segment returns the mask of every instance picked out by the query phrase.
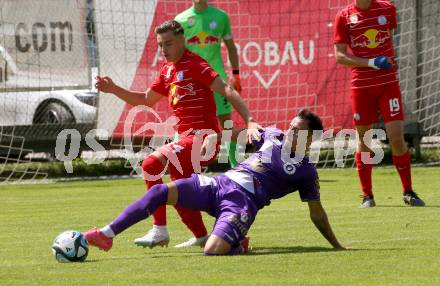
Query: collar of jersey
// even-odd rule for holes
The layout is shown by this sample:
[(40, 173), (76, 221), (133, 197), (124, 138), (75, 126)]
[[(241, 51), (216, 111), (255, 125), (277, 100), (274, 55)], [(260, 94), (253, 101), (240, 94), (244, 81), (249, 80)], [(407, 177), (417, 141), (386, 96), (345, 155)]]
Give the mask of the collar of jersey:
[(207, 12), (211, 7), (209, 4), (206, 9), (201, 12), (197, 11), (193, 5), (192, 9), (195, 14), (203, 14)]

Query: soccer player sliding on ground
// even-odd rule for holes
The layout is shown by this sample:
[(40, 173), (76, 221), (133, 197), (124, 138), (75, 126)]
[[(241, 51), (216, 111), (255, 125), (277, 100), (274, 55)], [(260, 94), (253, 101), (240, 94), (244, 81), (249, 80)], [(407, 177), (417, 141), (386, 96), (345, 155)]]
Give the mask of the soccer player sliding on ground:
[[(171, 20), (163, 23), (155, 29), (158, 44), (166, 61), (162, 66), (159, 75), (145, 92), (130, 91), (118, 86), (108, 77), (97, 77), (96, 87), (103, 92), (112, 93), (133, 106), (142, 106), (152, 107), (160, 100), (168, 98), (169, 104), (178, 120), (177, 129), (179, 136), (178, 140), (160, 148), (145, 158), (142, 164), (142, 168), (148, 189), (151, 190), (157, 184), (163, 183), (159, 175), (164, 173), (165, 166), (169, 165), (170, 176), (172, 180), (189, 177), (195, 172), (193, 163), (191, 159), (192, 148), (195, 136), (201, 130), (219, 131), (215, 102), (213, 92), (217, 92), (230, 102), (246, 123), (248, 130), (249, 139), (258, 135), (259, 126), (253, 119), (246, 104), (237, 92), (224, 82), (205, 60), (185, 48), (184, 30), (178, 22)], [(146, 235), (135, 240), (135, 244), (142, 246), (154, 247), (158, 245), (168, 245), (170, 238), (166, 225), (166, 218), (165, 205), (154, 212), (154, 226)], [(196, 243), (188, 245), (204, 245), (208, 237), (200, 212), (189, 210), (176, 206), (176, 210), (187, 227), (193, 232)], [(174, 164), (170, 158), (176, 158), (181, 167), (181, 170)], [(210, 162), (201, 162), (203, 167)]]
[[(313, 130), (323, 130), (321, 119), (308, 110), (302, 110), (291, 122), (288, 132), (284, 133), (280, 130), (275, 128), (267, 128), (260, 131), (260, 138), (254, 142), (257, 152), (234, 168), (221, 175), (212, 178), (200, 175), (194, 174), (189, 178), (181, 179), (165, 184), (157, 184), (150, 191), (127, 207), (116, 219), (108, 225), (100, 229), (94, 228), (84, 233), (90, 245), (95, 246), (105, 251), (111, 250), (113, 238), (134, 224), (149, 217), (159, 206), (167, 204), (189, 209), (206, 212), (217, 219), (212, 232), (204, 248), (204, 255), (232, 255), (245, 253), (249, 251), (248, 240), (246, 235), (259, 210), (270, 204), (271, 200), (280, 198), (298, 190), (301, 200), (308, 203), (311, 220), (321, 233), (335, 249), (344, 249), (333, 233), (326, 214), (320, 202), (319, 181), (316, 169), (309, 161), (307, 154), (308, 149), (312, 141)], [(205, 155), (210, 152), (209, 147), (222, 140), (216, 134), (210, 134), (204, 140), (201, 153)], [(240, 131), (234, 131), (234, 139)]]
[[(353, 0), (353, 2), (337, 14), (335, 22), (335, 49), (336, 59), (338, 63), (352, 68), (352, 107), (358, 138), (357, 151), (355, 155), (356, 163), (363, 194), (363, 199), (360, 207), (364, 208), (375, 207), (375, 203), (372, 186), (372, 164), (369, 140), (364, 139), (366, 134), (378, 120), (379, 110), (383, 119), (393, 155), (393, 162), (400, 176), (403, 189), (403, 202), (412, 206), (424, 206), (425, 204), (413, 190), (411, 176), (411, 157), (405, 142), (403, 123), (404, 117), (402, 101), (397, 71), (392, 35), (397, 26), (396, 8), (391, 2), (376, 0)], [(347, 47), (350, 47), (351, 53), (347, 53)]]

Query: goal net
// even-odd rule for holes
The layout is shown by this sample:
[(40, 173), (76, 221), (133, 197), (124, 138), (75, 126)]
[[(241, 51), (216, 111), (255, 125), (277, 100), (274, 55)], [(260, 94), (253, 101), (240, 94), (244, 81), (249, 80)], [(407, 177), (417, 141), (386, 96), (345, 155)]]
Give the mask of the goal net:
[[(324, 120), (325, 128), (334, 130), (334, 136), (341, 130), (353, 128), (349, 84), (350, 70), (335, 64), (333, 46), (334, 17), (337, 11), (347, 5), (351, 0), (293, 1), (255, 1), (210, 1), (212, 5), (229, 12), (234, 39), (238, 49), (243, 90), (242, 94), (256, 119), (264, 125), (276, 124), (280, 128), (286, 128), (290, 120), (299, 109), (306, 107), (318, 113)], [(437, 20), (440, 5), (439, 1), (396, 0), (399, 24), (394, 37), (406, 117), (405, 130), (408, 138), (417, 145), (421, 137), (428, 137), (427, 142), (435, 142), (440, 134), (439, 67), (439, 24)], [(155, 43), (154, 27), (166, 20), (171, 19), (191, 5), (190, 1), (118, 1), (109, 6), (109, 1), (97, 1), (95, 6), (100, 58), (100, 73), (111, 76), (119, 83), (132, 89), (145, 90), (156, 75), (162, 59)], [(131, 107), (112, 96), (100, 97), (100, 110), (97, 125), (111, 131), (114, 139), (118, 139), (124, 134), (123, 125)], [(334, 159), (334, 137), (323, 142), (321, 150), (321, 166), (340, 166)], [(352, 154), (355, 144), (352, 136), (351, 141), (345, 143), (345, 165), (351, 166), (354, 162)], [(162, 121), (171, 114), (165, 100), (156, 109)], [(136, 116), (135, 124), (141, 125), (151, 117), (141, 113)], [(222, 56), (230, 75), (230, 66), (225, 47)], [(234, 123), (242, 127), (240, 118), (234, 113)], [(204, 39), (200, 38), (197, 44), (206, 45)], [(120, 140), (114, 140), (116, 146)]]
[[(189, 8), (193, 2), (186, 0), (165, 1), (141, 0), (91, 0), (61, 1), (39, 0), (34, 1), (4, 0), (0, 5), (0, 182), (22, 177), (10, 165), (32, 160), (25, 155), (41, 149), (41, 144), (25, 144), (36, 141), (55, 150), (55, 138), (60, 131), (67, 128), (79, 129), (82, 142), (89, 130), (95, 128), (106, 130), (111, 148), (124, 149), (124, 135), (135, 135), (137, 147), (145, 147), (151, 135), (170, 136), (149, 130), (138, 132), (147, 122), (166, 122), (172, 114), (167, 101), (163, 100), (154, 109), (157, 114), (143, 111), (133, 113), (133, 108), (111, 94), (95, 94), (92, 78), (97, 74), (111, 77), (118, 85), (143, 92), (156, 76), (163, 60), (157, 46), (153, 27)], [(238, 49), (243, 90), (241, 95), (249, 106), (254, 118), (263, 125), (275, 125), (283, 130), (301, 108), (309, 108), (322, 116), (326, 130), (334, 130), (333, 135), (321, 143), (319, 166), (328, 167), (341, 166), (341, 155), (345, 166), (353, 166), (354, 138), (344, 143), (344, 152), (335, 157), (334, 147), (338, 132), (353, 128), (350, 95), (350, 70), (336, 64), (333, 46), (334, 19), (337, 12), (352, 0), (286, 1), (245, 0), (241, 1), (213, 0), (210, 4), (227, 12), (230, 17), (233, 37)], [(438, 148), (440, 133), (440, 24), (440, 2), (436, 0), (394, 0), (398, 10), (399, 25), (394, 37), (406, 118), (404, 131), (416, 146), (421, 142), (423, 148)], [(195, 44), (209, 47), (213, 40), (200, 35)], [(232, 74), (225, 46), (222, 50), (227, 73)], [(242, 121), (234, 111), (234, 127), (243, 127)], [(133, 124), (126, 128), (127, 118), (133, 119)], [(39, 171), (24, 169), (24, 174), (35, 172)]]

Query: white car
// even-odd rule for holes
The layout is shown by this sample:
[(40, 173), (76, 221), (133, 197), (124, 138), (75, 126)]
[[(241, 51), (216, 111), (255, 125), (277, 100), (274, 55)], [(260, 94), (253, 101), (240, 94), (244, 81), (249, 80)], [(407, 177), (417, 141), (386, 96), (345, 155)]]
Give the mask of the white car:
[(96, 105), (97, 99), (97, 93), (89, 90), (63, 90), (41, 91), (21, 91), (17, 90), (12, 92), (0, 92), (0, 126), (14, 126), (38, 124), (52, 124), (75, 123), (93, 123), (96, 121), (97, 111)]

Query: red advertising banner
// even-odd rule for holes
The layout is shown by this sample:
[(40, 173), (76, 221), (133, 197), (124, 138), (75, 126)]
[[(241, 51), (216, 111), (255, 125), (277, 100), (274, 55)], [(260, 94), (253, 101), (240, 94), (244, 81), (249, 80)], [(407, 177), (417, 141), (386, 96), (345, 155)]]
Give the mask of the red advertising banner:
[[(349, 89), (350, 81), (350, 70), (336, 64), (333, 43), (334, 18), (339, 8), (348, 1), (329, 0), (310, 1), (306, 0), (290, 1), (281, 0), (277, 1), (209, 1), (210, 4), (225, 11), (230, 15), (233, 37), (238, 49), (243, 90), (242, 95), (256, 120), (264, 125), (273, 124), (280, 128), (286, 128), (299, 109), (306, 107), (318, 113), (324, 120), (325, 128), (347, 128), (352, 126), (352, 120)], [(156, 76), (162, 60), (156, 44), (156, 36), (151, 28), (131, 86), (132, 90), (145, 90)], [(154, 27), (167, 20), (172, 19), (191, 5), (191, 1), (158, 1), (152, 25)], [(164, 122), (171, 113), (167, 101), (163, 100), (155, 108)], [(123, 125), (127, 112), (131, 107), (127, 105), (124, 110), (114, 131), (114, 136), (119, 137), (123, 134)], [(136, 117), (136, 123), (143, 124), (148, 120), (156, 120), (140, 112)], [(226, 48), (223, 48), (223, 57), (227, 72), (232, 74), (227, 57)], [(209, 45), (209, 38), (197, 39), (194, 44)], [(234, 111), (235, 126), (243, 126), (242, 121)]]

